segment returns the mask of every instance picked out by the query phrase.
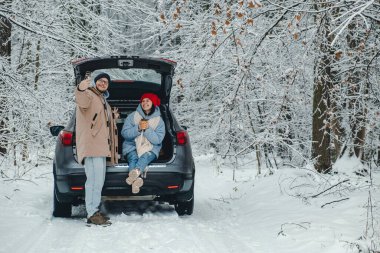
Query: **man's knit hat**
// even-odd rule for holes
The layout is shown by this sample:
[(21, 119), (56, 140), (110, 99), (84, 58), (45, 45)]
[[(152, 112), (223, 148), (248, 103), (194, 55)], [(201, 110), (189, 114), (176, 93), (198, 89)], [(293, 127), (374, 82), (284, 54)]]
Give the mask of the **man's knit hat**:
[(109, 84), (110, 84), (111, 80), (110, 76), (107, 74), (103, 72), (103, 73), (98, 74), (94, 79), (95, 84), (100, 78), (105, 78), (107, 79)]

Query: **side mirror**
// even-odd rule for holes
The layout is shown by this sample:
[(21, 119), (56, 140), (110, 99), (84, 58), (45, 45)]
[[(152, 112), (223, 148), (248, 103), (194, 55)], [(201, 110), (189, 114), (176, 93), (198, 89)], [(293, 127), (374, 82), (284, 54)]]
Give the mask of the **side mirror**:
[(51, 126), (50, 129), (50, 133), (54, 136), (59, 136), (57, 135), (61, 132), (60, 131), (64, 129), (64, 126), (58, 125), (56, 126)]

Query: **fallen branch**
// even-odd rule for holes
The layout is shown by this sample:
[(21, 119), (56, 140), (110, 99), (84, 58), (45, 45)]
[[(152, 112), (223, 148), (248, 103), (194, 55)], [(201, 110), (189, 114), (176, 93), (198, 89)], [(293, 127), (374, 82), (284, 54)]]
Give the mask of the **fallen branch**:
[[(301, 222), (301, 224), (295, 223), (284, 223), (281, 225), (281, 229), (278, 233), (277, 236), (282, 235), (282, 236), (286, 236), (285, 232), (284, 234), (284, 229), (285, 225), (293, 225), (297, 226), (306, 230), (310, 227), (310, 222)], [(308, 226), (304, 226), (304, 224), (306, 225)]]
[(225, 203), (230, 204), (230, 202), (225, 200), (224, 198), (219, 199), (211, 198), (211, 200), (218, 201)]
[(32, 183), (38, 186), (38, 184), (31, 180), (19, 178), (14, 178), (10, 179), (2, 180), (4, 181), (24, 181)]
[(319, 193), (315, 195), (311, 196), (311, 198), (314, 198), (322, 194), (335, 187), (341, 184), (349, 181), (349, 179), (346, 179), (334, 185)]
[(321, 208), (322, 208), (327, 205), (334, 203), (339, 202), (346, 200), (350, 199), (349, 198), (345, 198), (343, 199), (337, 200), (330, 202), (327, 203), (321, 206)]

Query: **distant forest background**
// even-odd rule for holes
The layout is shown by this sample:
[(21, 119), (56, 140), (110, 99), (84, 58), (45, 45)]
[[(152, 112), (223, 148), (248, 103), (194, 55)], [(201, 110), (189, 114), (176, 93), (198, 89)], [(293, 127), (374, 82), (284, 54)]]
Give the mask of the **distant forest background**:
[(138, 55), (168, 58), (178, 62), (171, 97), (171, 107), (183, 125), (188, 125), (195, 154), (210, 152), (235, 167), (251, 161), (260, 173), (261, 168), (277, 169), (285, 164), (300, 166), (312, 163), (318, 172), (329, 172), (333, 163), (343, 155), (355, 156), (370, 166), (379, 162), (380, 106), (379, 64), (380, 46), (380, 5), (378, 1), (322, 1), (188, 0), (37, 0), (0, 0), (0, 163), (2, 176), (20, 177), (43, 162), (51, 160), (54, 141), (49, 132), (49, 125), (66, 123), (74, 107), (73, 98), (74, 79), (71, 61), (78, 58), (112, 55)]

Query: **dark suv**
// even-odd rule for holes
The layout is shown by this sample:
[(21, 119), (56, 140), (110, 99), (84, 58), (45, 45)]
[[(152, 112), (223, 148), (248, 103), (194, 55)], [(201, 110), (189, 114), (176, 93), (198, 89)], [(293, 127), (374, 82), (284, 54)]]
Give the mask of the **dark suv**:
[[(122, 147), (122, 137), (120, 133), (124, 121), (128, 115), (136, 109), (140, 98), (143, 93), (150, 92), (157, 94), (161, 100), (160, 110), (166, 127), (166, 133), (159, 157), (148, 166), (147, 176), (141, 189), (138, 194), (132, 194), (130, 186), (126, 184), (125, 180), (127, 176), (128, 166), (127, 162), (122, 156), (121, 148), (119, 150), (119, 163), (111, 166), (107, 165), (107, 172), (102, 193), (102, 200), (155, 200), (173, 204), (178, 215), (192, 215), (194, 203), (194, 181), (195, 169), (189, 137), (185, 127), (180, 126), (170, 108), (170, 93), (172, 85), (172, 78), (176, 64), (172, 60), (143, 57), (113, 56), (109, 57), (81, 59), (73, 62), (75, 77), (75, 85), (85, 78), (86, 74), (91, 73), (92, 78), (101, 72), (107, 72), (111, 77), (109, 88), (110, 97), (107, 99), (110, 105), (118, 108), (120, 116), (117, 123), (119, 134), (119, 146)], [(75, 109), (74, 113), (66, 127), (60, 126), (52, 126), (50, 130), (53, 136), (58, 136), (56, 144), (55, 155), (53, 163), (54, 187), (54, 205), (53, 216), (58, 217), (70, 217), (73, 205), (83, 203), (85, 191), (84, 187), (86, 178), (83, 165), (77, 162), (75, 138)]]

